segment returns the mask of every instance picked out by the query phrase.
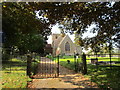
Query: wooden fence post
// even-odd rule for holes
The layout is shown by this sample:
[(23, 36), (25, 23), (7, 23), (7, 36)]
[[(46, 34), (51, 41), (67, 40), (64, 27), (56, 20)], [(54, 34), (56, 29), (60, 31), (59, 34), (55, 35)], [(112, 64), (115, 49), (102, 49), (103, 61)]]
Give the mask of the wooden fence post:
[(31, 69), (32, 61), (32, 57), (29, 55), (27, 55), (27, 74), (30, 78), (31, 74)]
[(83, 74), (87, 74), (87, 67), (86, 60), (86, 56), (83, 52), (82, 58), (83, 66), (83, 72), (82, 70)]

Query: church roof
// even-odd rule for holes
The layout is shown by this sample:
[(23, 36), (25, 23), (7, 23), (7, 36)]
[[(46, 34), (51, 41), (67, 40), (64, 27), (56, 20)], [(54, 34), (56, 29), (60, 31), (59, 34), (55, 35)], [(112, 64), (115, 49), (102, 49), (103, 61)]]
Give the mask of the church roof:
[(66, 35), (61, 39), (61, 42), (59, 42), (59, 46), (60, 46), (63, 40), (67, 37), (68, 37), (70, 36)]

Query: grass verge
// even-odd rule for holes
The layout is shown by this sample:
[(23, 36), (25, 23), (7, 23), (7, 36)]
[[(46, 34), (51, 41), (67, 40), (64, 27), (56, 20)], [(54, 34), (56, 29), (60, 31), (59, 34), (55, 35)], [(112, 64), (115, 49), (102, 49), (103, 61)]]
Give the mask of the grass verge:
[(20, 88), (25, 89), (27, 85), (27, 82), (32, 80), (26, 75), (26, 61), (23, 61), (19, 59), (14, 58), (14, 59), (11, 60), (6, 63), (3, 63), (2, 66), (3, 67), (1, 72), (2, 74), (2, 88), (8, 88), (6, 89), (11, 88)]
[(98, 70), (95, 65), (89, 65), (91, 64), (87, 65), (88, 69), (88, 74), (86, 75), (85, 76), (90, 78), (92, 82), (95, 82), (99, 87), (104, 89), (105, 88), (112, 88), (112, 89), (116, 88), (116, 89), (120, 88), (120, 77), (119, 79), (120, 71), (120, 67), (112, 67), (110, 70), (110, 67), (98, 67)]

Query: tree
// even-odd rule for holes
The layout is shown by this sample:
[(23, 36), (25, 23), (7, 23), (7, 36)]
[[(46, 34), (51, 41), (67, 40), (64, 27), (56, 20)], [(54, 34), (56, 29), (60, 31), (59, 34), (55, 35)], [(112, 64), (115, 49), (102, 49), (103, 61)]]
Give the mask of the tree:
[[(86, 32), (88, 27), (92, 24), (96, 24), (96, 27), (92, 30), (90, 31), (94, 33), (97, 32), (97, 35), (94, 37), (92, 38), (88, 38), (84, 40), (86, 41), (84, 45), (86, 44), (89, 45), (89, 44), (98, 45), (109, 41), (112, 36), (116, 36), (113, 39), (116, 43), (117, 41), (119, 46), (119, 39), (120, 32), (119, 28), (120, 26), (119, 21), (120, 23), (120, 16), (119, 18), (120, 12), (119, 14), (120, 8), (120, 2), (116, 2), (113, 4), (109, 2), (72, 2), (58, 3), (54, 3), (50, 2), (52, 3), (34, 3), (36, 5), (40, 6), (38, 7), (40, 8), (36, 8), (39, 10), (39, 14), (48, 19), (51, 24), (59, 23), (59, 25), (63, 28), (67, 30), (67, 31), (73, 33), (71, 32), (77, 31), (78, 34), (81, 35), (85, 32)], [(34, 4), (32, 3), (29, 4)], [(98, 40), (95, 40), (96, 39)]]
[(25, 35), (23, 33), (21, 39), (20, 37), (21, 41), (20, 39), (18, 43), (17, 41), (17, 45), (15, 46), (17, 46), (19, 50), (22, 54), (30, 52), (43, 53), (44, 53), (44, 47), (45, 45), (43, 37), (39, 34), (29, 34)]
[[(2, 26), (3, 32), (5, 35), (5, 42), (3, 47), (6, 48), (11, 48), (17, 46), (22, 52), (27, 53), (28, 49), (31, 52), (35, 51), (43, 53), (42, 50), (44, 46), (47, 35), (48, 35), (52, 32), (50, 32), (49, 23), (48, 23), (44, 20), (38, 19), (36, 16), (36, 12), (34, 10), (30, 9), (30, 8), (34, 7), (31, 5), (31, 7), (28, 3), (22, 2), (16, 3), (18, 2), (5, 2), (7, 3), (3, 3), (2, 16)], [(29, 5), (29, 8), (28, 7)]]
[(81, 37), (82, 36), (76, 33), (78, 32), (75, 32), (75, 39), (74, 40), (76, 45), (80, 46), (84, 46), (84, 43)]
[[(35, 29), (33, 28), (29, 28), (31, 32), (32, 31), (38, 31), (44, 35), (48, 34), (50, 30), (49, 31), (49, 27), (51, 27), (55, 24), (57, 23), (63, 28), (67, 31), (71, 33), (77, 32), (79, 35), (83, 35), (87, 30), (87, 29), (91, 24), (95, 24), (97, 26), (90, 32), (96, 33), (97, 31), (97, 35), (95, 37), (89, 38), (85, 38), (84, 40), (81, 38), (84, 43), (84, 47), (86, 45), (94, 46), (95, 45), (100, 45), (107, 42), (114, 36), (113, 41), (117, 42), (118, 47), (119, 45), (119, 41), (120, 31), (119, 29), (120, 25), (119, 21), (120, 23), (120, 2), (116, 2), (113, 4), (109, 2), (31, 2), (27, 3), (15, 3), (9, 4), (11, 3), (4, 3), (7, 4), (10, 8), (6, 10), (13, 12), (17, 10), (21, 12), (21, 13), (16, 12), (14, 16), (12, 17), (19, 16), (21, 16), (20, 20), (16, 17), (18, 19), (11, 20), (14, 22), (13, 26), (16, 25), (16, 22), (19, 23), (19, 21), (22, 21), (19, 25), (18, 23), (17, 25), (18, 25), (21, 31), (25, 33), (28, 29), (27, 27), (23, 29), (20, 28), (22, 24), (22, 28), (25, 25), (21, 23), (25, 22), (21, 18), (23, 18), (22, 14), (24, 17), (28, 16), (33, 18), (27, 19), (25, 20), (30, 21), (32, 22), (27, 22), (28, 27), (33, 25), (33, 27), (37, 27)], [(35, 14), (37, 11), (40, 17), (40, 20), (36, 19)], [(38, 24), (42, 26), (37, 26)], [(15, 30), (13, 28), (10, 30)], [(21, 11), (25, 12), (24, 14)], [(12, 14), (7, 13), (10, 15)], [(12, 19), (7, 18), (10, 20)], [(30, 19), (35, 18), (32, 20)], [(16, 7), (14, 8), (11, 7)], [(5, 6), (6, 9), (6, 5)], [(20, 9), (18, 9), (19, 7)], [(13, 31), (9, 31), (11, 32)], [(29, 23), (31, 24), (28, 24)]]

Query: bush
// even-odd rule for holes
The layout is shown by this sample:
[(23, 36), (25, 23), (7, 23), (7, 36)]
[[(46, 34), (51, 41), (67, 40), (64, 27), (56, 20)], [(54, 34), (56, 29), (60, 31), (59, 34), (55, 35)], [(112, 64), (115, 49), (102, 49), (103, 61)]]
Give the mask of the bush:
[(2, 54), (2, 61), (3, 63), (7, 62), (10, 58), (10, 55), (5, 53), (6, 54)]

